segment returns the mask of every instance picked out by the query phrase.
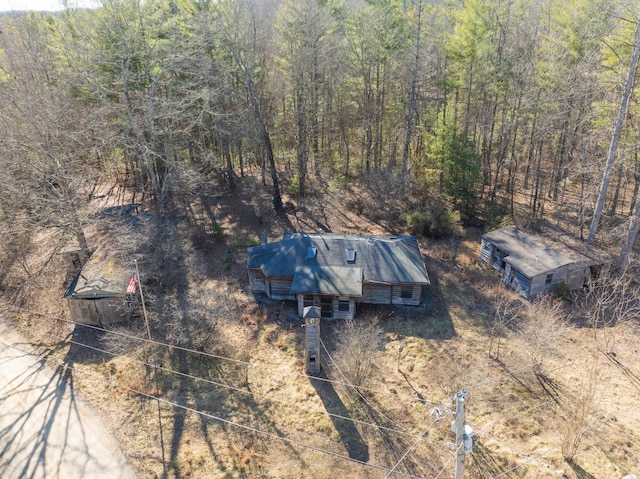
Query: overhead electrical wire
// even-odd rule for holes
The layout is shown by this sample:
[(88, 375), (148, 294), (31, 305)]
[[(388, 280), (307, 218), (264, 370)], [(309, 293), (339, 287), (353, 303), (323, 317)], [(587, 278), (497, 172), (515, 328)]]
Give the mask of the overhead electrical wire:
[[(145, 366), (155, 368), (164, 372), (173, 374), (220, 387), (260, 398), (268, 398), (269, 394), (262, 394), (254, 392), (244, 388), (240, 388), (186, 373), (162, 366), (146, 362), (140, 359), (125, 355), (120, 355), (120, 357), (125, 357), (129, 359)], [(416, 434), (363, 421), (332, 413), (326, 410), (326, 414), (329, 416), (378, 429), (385, 430), (396, 434), (403, 435), (413, 438), (421, 437)], [(67, 340), (72, 344), (90, 349), (102, 353), (116, 356), (117, 354), (106, 350), (72, 340)]]
[[(172, 344), (124, 333), (95, 326), (53, 317), (51, 315), (16, 306), (0, 300), (0, 302), (11, 308), (73, 325), (79, 325), (102, 332), (115, 335), (142, 342), (184, 351), (189, 353), (237, 363), (246, 365), (250, 365), (251, 361), (246, 361), (184, 347), (176, 344)], [(591, 431), (609, 420), (614, 419), (615, 414), (590, 427), (584, 429), (575, 435), (535, 455), (523, 454), (529, 457), (526, 461), (491, 478), (497, 479), (532, 462), (581, 434)], [(130, 388), (105, 379), (100, 379), (123, 388), (128, 389), (137, 394), (185, 409), (225, 423), (250, 430), (254, 429), (189, 407)], [(381, 470), (389, 473), (390, 469), (367, 463), (342, 455), (328, 451), (268, 432), (255, 430), (259, 434), (265, 434), (275, 438), (315, 450)], [(381, 392), (364, 386), (357, 386), (349, 382), (334, 362), (325, 345), (322, 343), (323, 348), (336, 368), (344, 378), (345, 382), (316, 377), (300, 373), (300, 375), (309, 379), (327, 382), (351, 387), (361, 396), (359, 389)], [(192, 379), (207, 382), (222, 387), (253, 395), (264, 396), (249, 391), (195, 376), (190, 375), (166, 368), (136, 360), (142, 364), (160, 369), (170, 373), (178, 374)], [(423, 435), (419, 435), (334, 414), (326, 412), (331, 416), (380, 429), (416, 438)], [(470, 387), (474, 390), (488, 383), (499, 380), (495, 377), (488, 377)], [(509, 373), (510, 376), (532, 369), (534, 366), (528, 366)], [(94, 347), (71, 341), (81, 346), (91, 348), (107, 354), (117, 355)], [(555, 400), (551, 399), (535, 406), (530, 409), (537, 409)], [(421, 402), (435, 404), (442, 404), (442, 401), (421, 400)], [(64, 367), (77, 372), (79, 371), (61, 362)], [(500, 441), (505, 443), (493, 434), (482, 431)], [(569, 366), (565, 364), (554, 369), (553, 371)], [(416, 477), (401, 473), (393, 472), (408, 477)], [(517, 417), (525, 413), (521, 412), (512, 417)], [(1, 343), (18, 350), (20, 349), (13, 346)], [(388, 418), (393, 424), (397, 424)]]
[[(197, 414), (203, 417), (277, 440), (335, 457), (344, 460), (356, 463), (362, 466), (379, 470), (385, 472), (390, 472), (389, 468), (363, 461), (299, 441), (290, 438), (242, 424), (214, 415), (180, 403), (171, 401), (133, 388), (108, 379), (98, 375), (87, 373), (68, 365), (63, 361), (55, 361), (45, 358), (41, 360), (45, 363), (55, 363), (61, 366), (65, 369), (100, 380), (116, 387), (128, 390), (138, 395), (153, 399), (173, 407)], [(24, 353), (34, 354), (30, 351), (25, 350), (4, 342), (0, 340), (0, 345), (5, 346)], [(400, 472), (393, 472), (396, 475), (413, 479), (423, 479), (417, 476)]]
[(396, 463), (387, 474), (384, 479), (388, 479), (411, 451), (429, 431), (433, 425), (440, 418), (436, 417), (431, 423), (414, 442), (404, 453)]
[(540, 452), (532, 454), (527, 460), (504, 471), (497, 475), (492, 477), (492, 479), (497, 479), (506, 475), (522, 467), (523, 467), (550, 452), (582, 435), (598, 428), (602, 425), (616, 418), (619, 414), (636, 407), (636, 405), (634, 404), (626, 408), (616, 411), (616, 413), (605, 418), (592, 425), (585, 428), (561, 442), (555, 444)]
[[(145, 338), (110, 330), (96, 326), (65, 320), (61, 318), (51, 318), (49, 315), (20, 307), (9, 305), (5, 302), (7, 306), (18, 309), (22, 311), (41, 316), (50, 318), (54, 320), (90, 328), (102, 332), (115, 334), (130, 339), (136, 340), (187, 351), (211, 357), (249, 365), (251, 363), (248, 362), (200, 351), (194, 350), (156, 341), (150, 341)], [(245, 389), (223, 384), (206, 378), (195, 376), (168, 368), (163, 366), (146, 362), (142, 360), (125, 355), (120, 355), (145, 366), (154, 368), (194, 380), (208, 383), (214, 385), (257, 397), (267, 397), (267, 395), (255, 393)], [(377, 429), (414, 438), (419, 436), (417, 434), (348, 417), (332, 413), (326, 411), (327, 415), (343, 420), (349, 421)], [(373, 388), (358, 387), (349, 382), (342, 382), (301, 374), (304, 377), (314, 380), (326, 381), (334, 384), (345, 385), (349, 386), (355, 389), (367, 389), (375, 392)], [(114, 356), (118, 356), (118, 354), (70, 339), (69, 342), (76, 345)], [(437, 445), (439, 441), (429, 441)]]
[[(81, 326), (101, 332), (116, 335), (125, 338), (174, 349), (180, 350), (194, 354), (237, 363), (247, 365), (251, 365), (252, 361), (246, 361), (215, 354), (204, 351), (196, 350), (177, 345), (149, 339), (139, 336), (124, 333), (120, 331), (107, 329), (103, 327), (81, 323), (51, 316), (52, 315), (9, 304), (4, 301), (0, 300), (0, 304), (4, 304), (8, 307), (57, 321), (72, 325)], [(377, 389), (365, 386), (357, 386), (351, 383), (313, 376), (300, 372), (294, 371), (295, 374), (311, 380), (327, 382), (336, 385), (347, 386), (359, 390), (369, 391), (380, 394), (387, 394), (387, 392)], [(419, 402), (426, 404), (442, 405), (444, 401), (439, 401), (424, 399), (420, 399)]]
[(165, 347), (179, 350), (190, 353), (233, 362), (241, 364), (250, 364), (250, 361), (241, 360), (218, 355), (204, 351), (196, 350), (188, 348), (175, 344), (171, 344), (142, 337), (124, 333), (115, 330), (111, 330), (93, 325), (66, 320), (62, 318), (53, 318), (48, 314), (42, 313), (13, 305), (11, 305), (1, 300), (0, 303), (4, 304), (8, 307), (17, 309), (28, 313), (50, 318), (67, 324), (80, 325), (87, 328), (143, 342)]

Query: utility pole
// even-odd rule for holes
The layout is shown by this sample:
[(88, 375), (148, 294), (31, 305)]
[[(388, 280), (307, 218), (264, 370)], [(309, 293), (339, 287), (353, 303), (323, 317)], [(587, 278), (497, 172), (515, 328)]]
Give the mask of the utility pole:
[(455, 479), (463, 479), (464, 473), (464, 465), (465, 447), (464, 442), (465, 428), (464, 405), (464, 396), (466, 395), (466, 391), (464, 390), (456, 395), (456, 415), (455, 419), (456, 445), (456, 462)]

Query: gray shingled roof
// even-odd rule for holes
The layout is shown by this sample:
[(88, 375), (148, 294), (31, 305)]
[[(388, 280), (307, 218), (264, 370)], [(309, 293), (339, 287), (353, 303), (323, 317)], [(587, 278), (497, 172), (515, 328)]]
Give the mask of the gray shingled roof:
[[(360, 295), (362, 281), (390, 284), (410, 283), (428, 285), (429, 281), (416, 238), (408, 236), (381, 236), (347, 235), (324, 233), (287, 233), (281, 241), (270, 243), (249, 248), (248, 266), (252, 269), (261, 269), (265, 275), (279, 277), (294, 277), (292, 292), (315, 292), (322, 294)], [(355, 261), (348, 263), (345, 258), (347, 249), (355, 250)], [(308, 258), (309, 248), (316, 248), (317, 252), (315, 258)]]
[(538, 242), (514, 226), (511, 226), (485, 234), (483, 238), (491, 243), (509, 256), (503, 260), (525, 275), (530, 278), (555, 270), (561, 267), (575, 262), (575, 260), (567, 258), (556, 251)]
[(101, 247), (94, 252), (83, 267), (81, 272), (76, 281), (65, 295), (79, 298), (88, 297), (92, 298), (99, 297), (107, 297), (123, 295), (127, 294), (126, 291), (131, 275), (134, 270), (134, 265), (124, 266), (121, 260), (108, 252), (106, 248)]

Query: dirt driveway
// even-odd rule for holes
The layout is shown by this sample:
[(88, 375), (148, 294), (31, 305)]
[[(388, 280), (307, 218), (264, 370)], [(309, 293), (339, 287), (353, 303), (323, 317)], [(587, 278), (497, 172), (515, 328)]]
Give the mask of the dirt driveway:
[(118, 446), (97, 418), (75, 395), (68, 381), (69, 370), (52, 371), (42, 358), (33, 354), (28, 344), (5, 324), (0, 317), (0, 477), (7, 479), (27, 478), (32, 479), (99, 479), (135, 479), (135, 475), (130, 468)]

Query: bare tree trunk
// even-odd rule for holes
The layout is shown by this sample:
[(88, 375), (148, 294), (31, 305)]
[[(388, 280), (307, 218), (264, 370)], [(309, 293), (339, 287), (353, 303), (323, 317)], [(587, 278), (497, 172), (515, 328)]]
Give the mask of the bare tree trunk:
[(229, 143), (228, 137), (225, 134), (222, 138), (222, 143), (223, 155), (225, 159), (227, 169), (228, 181), (228, 185), (230, 189), (234, 189), (236, 185), (235, 183), (234, 174)]
[(622, 247), (620, 257), (619, 270), (623, 273), (627, 270), (630, 264), (630, 256), (638, 231), (640, 228), (640, 202), (638, 202), (636, 207), (635, 214), (630, 219), (628, 235)]
[(236, 142), (236, 148), (237, 146), (239, 164), (240, 172), (241, 177), (244, 177), (244, 164), (242, 146), (242, 139), (238, 138)]
[(406, 172), (408, 168), (410, 146), (413, 130), (413, 119), (415, 110), (419, 72), (421, 29), (421, 18), (423, 7), (422, 0), (420, 0), (418, 7), (417, 29), (416, 34), (415, 49), (413, 73), (409, 103), (409, 109), (407, 115), (407, 127), (403, 152), (402, 171)]
[(297, 153), (298, 173), (299, 187), (298, 194), (301, 199), (306, 196), (306, 181), (307, 173), (308, 153), (305, 99), (305, 94), (303, 90), (303, 81), (300, 77), (296, 92), (296, 103), (295, 107), (296, 111), (297, 133)]
[[(624, 170), (623, 165), (619, 165), (618, 169), (618, 173), (614, 195), (611, 203), (610, 210), (610, 215), (615, 215), (618, 205), (623, 178)], [(624, 207), (624, 204), (621, 206)]]
[(273, 189), (273, 206), (275, 211), (279, 212), (283, 210), (283, 205), (280, 192), (279, 184), (271, 140), (267, 129), (265, 120), (260, 103), (259, 97), (257, 92), (251, 75), (243, 61), (237, 53), (233, 51), (234, 56), (244, 78), (248, 91), (249, 96), (260, 131), (267, 157), (267, 161), (272, 179)]
[(625, 85), (625, 89), (623, 95), (608, 154), (601, 186), (589, 233), (587, 240), (589, 244), (593, 243), (598, 229), (610, 179), (610, 175), (615, 162), (615, 155), (624, 120), (627, 114), (629, 102), (633, 86), (635, 73), (640, 53), (640, 16), (636, 20), (636, 31), (634, 35), (632, 56)]

